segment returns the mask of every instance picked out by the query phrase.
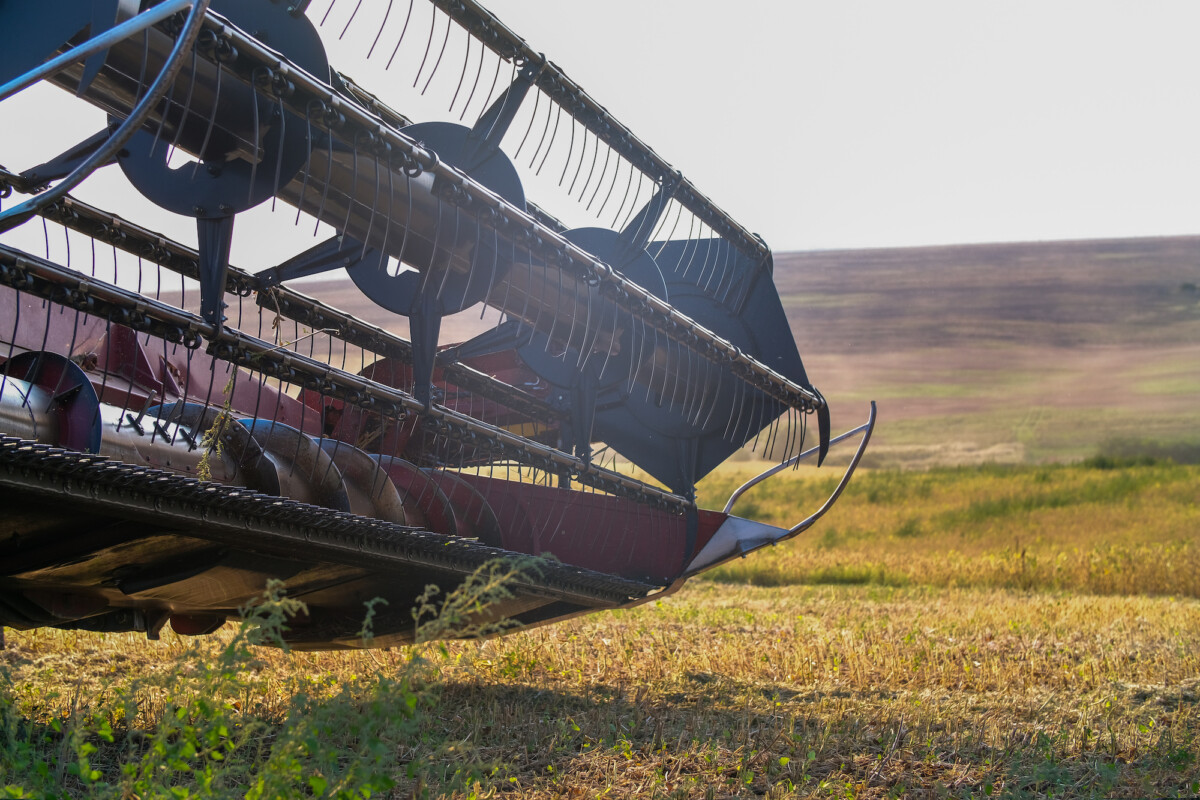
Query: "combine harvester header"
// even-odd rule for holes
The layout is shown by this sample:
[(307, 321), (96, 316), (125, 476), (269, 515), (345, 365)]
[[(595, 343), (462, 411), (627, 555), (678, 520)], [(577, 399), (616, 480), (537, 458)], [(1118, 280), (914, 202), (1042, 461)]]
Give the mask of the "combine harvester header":
[[(108, 124), (46, 163), (26, 166), (1, 149), (0, 240), (0, 491), (6, 523), (0, 534), (0, 625), (122, 631), (208, 633), (278, 578), (309, 610), (290, 624), (289, 641), (298, 648), (359, 647), (364, 602), (382, 596), (388, 609), (374, 615), (375, 647), (412, 640), (411, 605), (429, 583), (450, 591), (481, 565), (499, 557), (526, 559), (510, 598), (487, 613), (529, 625), (642, 602), (721, 562), (795, 535), (815, 522), (840, 495), (866, 447), (875, 419), (831, 440), (827, 402), (808, 379), (771, 277), (772, 253), (564, 74), (473, 0), (410, 0), (409, 4), (256, 0), (26, 0), (0, 4), (0, 115), (6, 128), (37, 131), (37, 119), (9, 114), (13, 95), (44, 82), (105, 113)], [(742, 519), (696, 507), (695, 483), (750, 443), (780, 461), (762, 479), (855, 434), (862, 439), (841, 482), (824, 506), (789, 530)], [(360, 68), (396, 61), (421, 95), (439, 78), (453, 121), (413, 122), (331, 65), (325, 46), (354, 33), (366, 49)], [(195, 249), (69, 194), (97, 174), (117, 171), (154, 205), (195, 222)], [(237, 217), (266, 202), (296, 219), (294, 238), (249, 271), (229, 264)], [(343, 268), (363, 296), (409, 324), (405, 338), (299, 292), (295, 280)], [(598, 226), (569, 228), (525, 195), (539, 181), (598, 220)], [(464, 343), (443, 343), (442, 320), (457, 313), (495, 321)], [(616, 468), (619, 455), (651, 480)], [(34, 231), (45, 246), (18, 248)]]

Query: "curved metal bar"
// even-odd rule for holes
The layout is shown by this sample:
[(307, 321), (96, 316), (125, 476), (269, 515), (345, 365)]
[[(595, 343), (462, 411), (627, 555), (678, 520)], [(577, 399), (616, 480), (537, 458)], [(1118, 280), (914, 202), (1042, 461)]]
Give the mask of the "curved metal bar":
[(809, 517), (789, 530), (788, 537), (796, 535), (810, 527), (826, 513), (838, 499), (848, 484), (860, 461), (870, 440), (876, 420), (876, 403), (872, 400), (870, 414), (863, 437), (854, 456), (841, 480), (835, 490), (821, 507)]
[[(804, 451), (783, 462), (768, 469), (748, 481), (734, 491), (723, 508), (723, 513), (730, 514), (737, 499), (748, 490), (759, 483), (788, 468), (793, 467), (801, 461), (811, 457), (819, 452), (821, 448), (817, 446)], [(870, 436), (870, 432), (874, 425), (876, 413), (876, 404), (872, 400), (870, 413), (868, 422), (832, 438), (827, 444), (831, 446), (860, 433), (866, 431), (867, 433), (854, 460), (857, 462)]]
[[(39, 210), (60, 199), (101, 165), (112, 159), (142, 125), (152, 110), (160, 101), (183, 64), (183, 55), (192, 48), (201, 28), (210, 0), (169, 0), (122, 24), (7, 84), (0, 92), (1, 99), (89, 54), (104, 49), (131, 33), (135, 33), (190, 6), (191, 10), (177, 40), (160, 73), (130, 114), (101, 147), (52, 188), (20, 204), (0, 213), (0, 232), (10, 230), (36, 214)], [(112, 36), (118, 33), (122, 34), (114, 40)]]
[(36, 83), (89, 56), (106, 49), (117, 42), (168, 18), (192, 3), (188, 0), (174, 0), (154, 7), (69, 50), (14, 79), (0, 87), (0, 101)]

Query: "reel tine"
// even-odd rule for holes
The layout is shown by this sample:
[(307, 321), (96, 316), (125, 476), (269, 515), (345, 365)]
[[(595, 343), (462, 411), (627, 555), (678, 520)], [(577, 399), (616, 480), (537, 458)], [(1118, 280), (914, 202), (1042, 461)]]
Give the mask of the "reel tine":
[[(406, 223), (403, 227), (403, 233), (399, 249), (397, 251), (397, 260), (400, 261), (403, 257), (408, 243), (409, 235), (412, 225), (413, 206), (412, 177), (408, 169), (404, 170), (407, 205)], [(381, 260), (381, 268), (387, 268), (387, 260)]]
[(706, 429), (711, 424), (713, 416), (719, 406), (718, 401), (721, 375), (717, 369), (716, 365), (711, 365), (711, 369), (718, 372), (716, 379), (713, 384), (713, 389), (707, 412), (704, 419), (703, 425)]
[[(428, 89), (442, 61), (445, 52), (449, 37), (450, 30), (452, 26), (452, 21), (451, 17), (447, 15), (446, 20), (446, 29), (442, 43), (437, 58), (421, 91), (422, 97)], [(436, 6), (435, 8), (435, 20), (436, 18)]]
[[(394, 182), (395, 172), (391, 163), (391, 152), (390, 148), (386, 151), (388, 159), (385, 169), (387, 177), (387, 213), (385, 217), (383, 238), (380, 250), (384, 255), (380, 262), (380, 267), (386, 269), (387, 261), (388, 247), (390, 240), (390, 231), (394, 217)], [(378, 160), (376, 164), (378, 172)]]
[(198, 44), (192, 45), (191, 75), (188, 91), (186, 95), (181, 118), (168, 151), (168, 161), (178, 146), (190, 111), (195, 88), (198, 57)]
[[(351, 148), (351, 168), (352, 172), (350, 198), (357, 197), (357, 192), (359, 180), (359, 157), (358, 136), (360, 132), (356, 132)], [(343, 232), (349, 230), (354, 206), (353, 199), (348, 199), (346, 206), (346, 216), (341, 228)], [(330, 157), (332, 160), (332, 143), (330, 149)], [(440, 219), (440, 198), (439, 200), (439, 221)], [(435, 240), (435, 253), (436, 251), (436, 238)]]
[[(598, 374), (602, 379), (607, 370), (612, 354), (616, 347), (617, 341), (618, 318), (620, 311), (619, 306), (612, 304), (613, 317), (612, 326), (612, 332), (609, 344), (605, 354), (604, 361)], [(599, 336), (599, 330), (596, 335)]]
[[(589, 130), (585, 126), (583, 136), (583, 142), (580, 154), (580, 158), (571, 182), (567, 191), (567, 195), (573, 195), (575, 186), (579, 178), (586, 155)], [(592, 169), (594, 169), (597, 153), (598, 155), (598, 139), (593, 136), (593, 150)]]
[(486, 97), (484, 98), (481, 110), (478, 116), (482, 116), (492, 105), (497, 89), (498, 80), (504, 60), (498, 57), (496, 58), (496, 67), (494, 71), (493, 78)]
[[(626, 382), (626, 391), (631, 393), (635, 384), (636, 379), (641, 370), (642, 362), (640, 356), (645, 349), (644, 323), (630, 311), (630, 344), (631, 348), (630, 369)], [(639, 323), (643, 327), (639, 333)]]
[[(633, 215), (640, 207), (639, 203), (644, 183), (646, 179), (643, 173), (637, 169), (637, 187), (634, 194), (633, 200), (620, 224), (622, 230), (629, 226), (629, 222)], [(643, 218), (637, 230), (640, 235), (643, 226), (647, 220)]]
[(693, 380), (691, 386), (691, 396), (685, 416), (690, 425), (694, 426), (698, 423), (704, 404), (710, 379), (710, 362), (693, 349), (689, 348), (690, 358), (694, 364)]
[[(701, 272), (707, 269), (710, 261), (712, 262), (712, 268), (709, 272), (708, 277), (703, 287), (706, 294), (710, 293), (711, 285), (713, 277), (715, 277), (717, 269), (719, 251), (714, 253), (714, 243), (716, 239), (710, 235), (707, 239), (704, 267)], [(710, 233), (715, 233), (709, 228)]]
[[(754, 433), (754, 438), (750, 446), (752, 452), (757, 452), (757, 432), (760, 426), (758, 422), (762, 412), (763, 403), (757, 402), (757, 398), (752, 398), (748, 401), (750, 405), (748, 413), (744, 418), (745, 426), (744, 431), (738, 434), (738, 440), (747, 439)], [(752, 390), (748, 388), (747, 395), (750, 396)]]
[(323, 27), (326, 23), (328, 21), (329, 17), (337, 3), (337, 0), (331, 0), (330, 5), (326, 11), (320, 23), (320, 26)]
[(579, 349), (579, 353), (576, 362), (576, 369), (582, 369), (584, 364), (588, 359), (590, 355), (594, 341), (590, 340), (588, 335), (591, 328), (593, 315), (594, 287), (589, 283), (587, 286), (587, 305), (585, 311), (584, 330)]
[[(506, 276), (504, 282), (505, 290), (503, 302), (499, 305), (503, 309), (508, 309), (508, 300), (512, 286), (512, 279)], [(509, 239), (510, 249), (510, 264), (516, 264), (516, 254), (517, 250), (515, 240)], [(497, 250), (499, 246), (499, 233), (497, 229), (493, 229)], [(503, 314), (500, 319), (503, 320)], [(501, 323), (498, 321), (497, 326)]]
[(736, 429), (735, 419), (740, 417), (743, 410), (744, 402), (744, 394), (741, 388), (745, 386), (744, 381), (738, 380), (734, 383), (735, 404), (737, 407), (737, 413), (728, 415), (726, 426), (721, 437), (728, 441), (733, 441), (733, 433)]
[(675, 211), (675, 221), (671, 224), (671, 228), (663, 235), (665, 230), (670, 211), (664, 213), (656, 228), (651, 234), (651, 241), (659, 241), (659, 247), (651, 256), (657, 261), (670, 240), (673, 236), (681, 215), (682, 205), (676, 201), (672, 200), (669, 207), (674, 205)]
[(729, 294), (736, 281), (736, 270), (733, 258), (733, 246), (727, 239), (721, 238), (721, 245), (724, 255), (724, 260), (722, 266), (722, 276), (717, 287), (717, 293), (722, 304), (728, 303)]
[(748, 432), (752, 429), (752, 421), (756, 410), (751, 395), (751, 388), (743, 381), (742, 401), (736, 424), (732, 432), (731, 440), (737, 442), (746, 441)]
[[(682, 405), (679, 397), (681, 386), (683, 387), (684, 395), (686, 397), (687, 382), (682, 374), (682, 369), (677, 367), (675, 370), (675, 378), (669, 407), (673, 410)], [(674, 362), (679, 363), (684, 360), (682, 353), (685, 348), (683, 344), (679, 342), (674, 342), (676, 354)], [(672, 340), (668, 339), (669, 345)]]
[[(305, 198), (311, 170), (306, 168), (302, 170), (303, 174), (299, 199), (297, 204), (297, 208), (294, 226), (298, 227), (305, 204)], [(312, 112), (314, 103), (319, 102), (315, 100), (310, 100), (305, 110), (306, 141), (310, 143), (310, 160), (312, 155), (312, 144), (313, 140), (312, 125)]]
[[(388, 0), (383, 19), (366, 56), (368, 60), (372, 57), (374, 51), (379, 42), (393, 8), (394, 0)], [(347, 22), (347, 27), (350, 25)]]
[(345, 36), (362, 5), (363, 0), (359, 0), (347, 21), (341, 33), (338, 37), (339, 41)]
[(446, 113), (452, 113), (456, 103), (464, 82), (469, 64), (471, 51), (471, 45), (473, 38), (467, 30), (463, 28), (465, 36), (466, 44), (464, 51), (464, 57), (458, 81), (450, 103)]
[(720, 271), (718, 280), (713, 290), (713, 296), (719, 298), (723, 304), (727, 299), (729, 288), (733, 281), (734, 273), (731, 263), (731, 254), (732, 248), (729, 242), (724, 237), (718, 237), (714, 243), (717, 249), (716, 256)]
[[(325, 217), (325, 208), (328, 198), (329, 189), (332, 183), (330, 179), (334, 169), (332, 135), (330, 139), (326, 144), (326, 179), (322, 191), (317, 213), (314, 220), (313, 237), (318, 235), (322, 221)], [(332, 126), (329, 127), (330, 134), (332, 134)]]
[[(453, 255), (449, 255), (443, 270), (443, 274), (435, 296), (437, 301), (441, 301), (450, 275), (452, 271), (452, 263)], [(455, 221), (454, 226), (454, 233), (451, 239), (451, 245), (450, 252), (453, 252), (452, 248), (457, 244), (459, 235), (461, 218), (461, 207), (455, 203), (454, 210)], [(440, 215), (439, 216), (439, 225), (441, 224)]]
[(419, 83), (421, 75), (424, 70), (432, 45), (433, 37), (436, 29), (437, 13), (437, 8), (435, 4), (431, 4), (431, 18), (429, 32), (423, 56), (419, 67), (411, 87), (415, 89)]
[(414, 0), (410, 0), (408, 9), (400, 36), (385, 66), (385, 71), (390, 69), (394, 60), (403, 41), (410, 22), (414, 5)]
[(698, 426), (705, 407), (705, 401), (708, 396), (716, 393), (709, 390), (711, 378), (711, 362), (697, 354), (698, 370), (701, 374), (694, 388), (691, 409), (687, 416), (689, 424), (693, 426)]
[[(539, 89), (533, 92), (535, 98), (533, 108), (525, 132), (522, 137), (518, 146), (512, 156), (512, 160), (516, 162), (528, 139), (530, 133), (536, 120), (540, 104), (540, 100), (542, 93)], [(482, 55), (480, 61), (480, 66), (482, 66)], [(474, 86), (472, 89), (472, 97), (474, 92)], [(468, 98), (468, 106), (470, 102), (470, 98)], [(464, 106), (464, 115), (466, 110)], [(478, 74), (476, 79), (478, 81)]]
[[(590, 212), (591, 207), (599, 193), (600, 188), (603, 184), (605, 175), (607, 174), (608, 168), (613, 151), (612, 147), (605, 143), (606, 151), (606, 155), (600, 176), (584, 211)], [(579, 202), (582, 202), (582, 196), (586, 191), (591, 179), (590, 173), (588, 180), (580, 194)]]
[(617, 228), (621, 213), (625, 205), (629, 198), (629, 193), (632, 186), (634, 173), (637, 171), (632, 162), (629, 162), (629, 171), (626, 185), (622, 199), (612, 223), (610, 227)]
[(686, 373), (686, 377), (683, 382), (683, 396), (680, 409), (681, 416), (686, 418), (691, 415), (689, 411), (691, 399), (695, 389), (693, 369), (694, 368), (693, 361), (694, 354), (690, 346), (684, 343), (679, 343), (680, 352), (684, 355)]
[[(439, 194), (436, 199), (436, 212), (434, 216), (434, 226), (432, 250), (436, 259), (436, 254), (440, 253), (441, 241), (442, 236), (443, 202), (441, 195)], [(433, 263), (421, 271), (421, 282), (419, 290), (419, 294), (423, 295), (429, 283), (430, 278), (437, 264)]]
[[(545, 348), (544, 352), (548, 352), (554, 337), (557, 327), (558, 319), (560, 315), (554, 314), (552, 318), (550, 331), (547, 335)], [(557, 292), (556, 297), (561, 302), (563, 287), (563, 269), (556, 269), (557, 286)]]
[[(647, 389), (645, 398), (645, 402), (649, 402), (651, 395), (655, 390), (655, 374), (658, 367), (658, 330), (655, 326), (650, 329), (653, 332), (654, 340), (652, 351), (653, 355), (650, 362), (650, 375), (647, 384)], [(668, 341), (668, 357), (669, 355), (669, 339)], [(659, 394), (661, 398), (662, 393), (660, 389)], [(665, 378), (664, 380), (664, 389), (665, 387)]]
[[(256, 149), (261, 139), (258, 101), (259, 97), (257, 85), (257, 81), (251, 81), (251, 88), (252, 98), (250, 104), (252, 111), (252, 121), (253, 129), (252, 140)], [(251, 161), (250, 177), (247, 192), (247, 207), (252, 203), (254, 187), (256, 182), (256, 176), (258, 161), (257, 151)]]
[(772, 422), (768, 423), (766, 430), (766, 435), (763, 447), (762, 455), (767, 458), (771, 458), (777, 443), (780, 417), (776, 416)]
[(528, 165), (528, 169), (532, 169), (540, 154), (550, 129), (550, 120), (555, 110), (554, 104), (548, 100), (545, 119), (543, 123), (542, 131), (537, 145)]
[[(274, 213), (276, 206), (276, 202), (279, 192), (282, 175), (283, 159), (284, 148), (280, 147), (277, 155), (276, 162), (275, 178), (273, 184), (273, 190), (271, 204), (271, 209)], [(278, 98), (278, 116), (280, 132), (279, 137), (282, 142), (286, 133), (286, 124), (287, 114), (284, 106), (282, 94)]]
[(603, 215), (604, 209), (610, 200), (618, 178), (622, 166), (625, 162), (624, 158), (619, 156), (614, 169), (612, 180), (610, 182), (603, 201), (597, 210), (596, 217), (599, 218)]
[[(216, 109), (220, 107), (223, 68), (219, 60), (216, 63), (216, 75), (214, 92), (213, 111), (210, 115), (199, 153), (202, 155), (207, 152), (216, 121)], [(201, 162), (199, 157), (193, 164), (191, 178), (194, 179)]]
[[(518, 334), (520, 331), (521, 325), (528, 324), (529, 314), (529, 304), (531, 297), (531, 293), (530, 288), (533, 284), (533, 262), (531, 249), (527, 248), (525, 250), (524, 267), (527, 272), (527, 278), (524, 291), (523, 292), (524, 298), (521, 315), (518, 318)], [(531, 325), (530, 336), (531, 341), (535, 330)], [(540, 307), (541, 302), (537, 303)]]
[(698, 221), (694, 213), (689, 212), (689, 227), (686, 241), (680, 249), (680, 255), (675, 268), (675, 274), (680, 275), (682, 279), (687, 279), (692, 264), (692, 260), (688, 255), (688, 250), (696, 240), (695, 227)]
[[(470, 106), (481, 77), (484, 57), (487, 50), (482, 41), (480, 41), (480, 49), (476, 73), (471, 89), (460, 113), (459, 120), (463, 120)], [(468, 57), (469, 55), (470, 41), (474, 37), (468, 37)], [(514, 155), (514, 162), (516, 157)]]
[[(799, 451), (797, 439), (797, 435), (800, 429), (800, 416), (795, 408), (789, 408), (788, 413), (788, 445), (785, 460), (790, 458)], [(802, 448), (802, 442), (799, 447)]]
[(766, 426), (765, 418), (767, 415), (767, 408), (770, 404), (769, 401), (761, 401), (756, 404), (756, 416), (753, 424), (747, 433), (754, 432), (754, 441), (751, 447), (752, 452), (758, 452), (758, 443), (763, 431)]
[(499, 234), (497, 228), (492, 228), (493, 237), (491, 274), (488, 285), (488, 293), (481, 305), (480, 321), (483, 319), (487, 309), (487, 298), (496, 285), (496, 277), (498, 266), (499, 240)]
[(557, 137), (557, 133), (561, 119), (563, 110), (561, 106), (556, 106), (557, 110), (555, 116), (554, 125), (550, 135), (550, 141), (547, 145), (545, 152), (534, 174), (540, 176), (540, 175), (553, 148), (553, 144)]
[(578, 124), (573, 114), (568, 111), (570, 134), (568, 152), (557, 184), (560, 188), (565, 180), (567, 172), (569, 169), (575, 146), (576, 130)]
[(573, 302), (573, 307), (571, 317), (571, 321), (568, 326), (568, 337), (564, 346), (562, 356), (564, 363), (570, 350), (577, 324), (579, 308), (579, 284), (577, 280), (572, 292)]
[[(365, 257), (367, 252), (370, 248), (369, 244), (378, 212), (380, 184), (380, 168), (378, 151), (375, 147), (371, 147), (371, 153), (374, 171), (374, 179), (372, 183), (372, 200), (366, 232), (363, 238), (361, 257)], [(368, 142), (373, 142), (373, 135), (368, 138)], [(357, 136), (355, 146), (357, 150)]]

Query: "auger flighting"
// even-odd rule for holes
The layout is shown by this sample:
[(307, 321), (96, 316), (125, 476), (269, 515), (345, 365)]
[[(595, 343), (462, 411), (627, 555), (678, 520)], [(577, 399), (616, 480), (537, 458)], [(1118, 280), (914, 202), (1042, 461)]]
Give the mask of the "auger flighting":
[[(0, 211), (0, 231), (40, 218), (176, 272), (199, 289), (195, 311), (115, 285), (10, 248), (0, 248), (0, 277), (15, 308), (30, 307), (9, 335), (11, 404), (25, 409), (34, 395), (79, 434), (67, 443), (45, 414), (6, 413), (4, 434), (128, 460), (169, 474), (197, 475), (203, 462), (219, 465), (205, 477), (353, 513), (376, 532), (381, 520), (470, 539), (499, 553), (550, 554), (575, 567), (643, 585), (618, 606), (675, 584), (702, 568), (797, 533), (695, 508), (694, 484), (739, 448), (753, 441), (785, 463), (826, 452), (830, 441), (828, 406), (808, 380), (773, 284), (770, 252), (549, 62), (473, 1), (434, 2), (430, 31), (461, 29), (510, 81), (484, 93), (475, 123), (411, 122), (331, 67), (308, 5), (267, 0), (148, 4), (73, 0), (49, 8), (31, 2), (0, 7), (0, 94), (39, 77), (108, 113), (109, 126), (55, 159), (0, 178), (25, 200)], [(186, 575), (159, 565), (162, 584), (129, 593), (92, 571), (54, 579), (88, 611), (78, 618), (13, 613), (11, 624), (101, 625), (97, 620), (202, 619), (201, 629), (234, 612), (233, 598), (196, 587), (231, 568), (263, 578), (294, 569), (294, 591), (307, 598), (318, 620), (296, 636), (305, 646), (353, 645), (349, 606), (369, 590), (400, 598), (431, 575), (428, 564), (372, 572), (359, 564), (321, 573), (304, 554), (263, 532), (252, 545), (304, 563), (285, 567), (238, 552), (222, 537), (211, 567)], [(246, 272), (228, 263), (237, 215), (277, 199), (336, 231), (302, 254)], [(612, 227), (567, 228), (528, 200), (518, 169), (504, 147), (517, 139), (544, 162), (564, 114), (572, 136), (560, 174), (580, 203), (620, 203)], [(115, 164), (141, 193), (168, 211), (196, 219), (199, 247), (195, 251), (65, 194), (96, 168)], [(409, 319), (410, 343), (287, 288), (293, 279), (341, 268), (372, 302)], [(442, 319), (481, 304), (501, 312), (497, 327), (450, 348), (439, 342)], [(571, 595), (519, 603), (524, 622), (547, 621), (590, 605)], [(270, 316), (315, 330), (284, 346), (260, 339)], [(668, 487), (665, 491), (603, 466), (604, 454), (616, 452)], [(171, 533), (186, 547), (212, 548), (200, 527)], [(459, 579), (471, 558), (433, 570), (449, 583)], [(27, 575), (18, 571), (5, 589), (29, 600)], [(818, 446), (803, 451), (807, 416), (817, 419)], [(361, 371), (346, 369), (347, 347), (358, 347)], [(38, 312), (31, 298), (75, 314)], [(105, 512), (119, 518), (134, 513), (116, 502)], [(375, 642), (403, 639), (400, 628)]]

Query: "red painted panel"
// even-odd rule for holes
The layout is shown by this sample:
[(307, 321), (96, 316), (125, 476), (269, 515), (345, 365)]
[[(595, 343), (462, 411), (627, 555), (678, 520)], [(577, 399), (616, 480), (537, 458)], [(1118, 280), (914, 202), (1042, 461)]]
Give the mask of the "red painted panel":
[[(686, 521), (684, 516), (650, 508), (628, 499), (561, 488), (533, 485), (462, 473), (461, 477), (476, 488), (494, 509), (500, 525), (502, 545), (505, 549), (536, 555), (552, 555), (565, 563), (634, 579), (666, 583), (681, 572), (689, 555), (686, 538)], [(702, 524), (706, 536), (711, 538), (714, 520), (706, 514)]]

